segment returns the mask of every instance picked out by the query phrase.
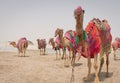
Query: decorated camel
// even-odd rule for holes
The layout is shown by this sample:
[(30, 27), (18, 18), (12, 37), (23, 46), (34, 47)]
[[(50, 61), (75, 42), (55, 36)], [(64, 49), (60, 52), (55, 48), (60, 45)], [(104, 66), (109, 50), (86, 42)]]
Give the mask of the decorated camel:
[[(52, 46), (52, 49), (56, 51), (56, 61), (57, 59), (60, 59), (61, 55), (60, 48), (61, 50), (60, 41), (58, 37), (57, 38), (56, 37), (54, 41), (54, 38), (50, 38), (49, 40), (49, 44), (53, 45)], [(59, 58), (58, 57), (58, 50), (59, 52)]]
[[(59, 44), (61, 47), (63, 51), (62, 59), (64, 59), (64, 67), (66, 64), (67, 61), (69, 65), (71, 64), (69, 64), (71, 53), (71, 49), (69, 48), (71, 43), (66, 37), (64, 37), (63, 33), (63, 29), (57, 28), (55, 31), (55, 37), (57, 37), (57, 35), (60, 40), (60, 44)], [(69, 52), (69, 55), (67, 56), (66, 52), (67, 48)]]
[(93, 21), (95, 25), (99, 32), (99, 36), (101, 41), (100, 46), (101, 44), (100, 55), (100, 63), (99, 74), (100, 74), (104, 61), (104, 54), (106, 54), (106, 63), (107, 69), (106, 76), (108, 76), (108, 71), (109, 59), (109, 55), (111, 52), (111, 44), (112, 40), (111, 29), (110, 25), (109, 25), (107, 20), (105, 20), (105, 19), (101, 21), (97, 18), (95, 18), (91, 21)]
[(26, 38), (24, 37), (19, 39), (17, 45), (16, 42), (12, 41), (14, 42), (10, 42), (10, 46), (11, 45), (16, 48), (18, 49), (18, 54), (19, 52), (18, 56), (24, 56), (25, 57), (26, 50), (28, 46), (28, 42)]
[[(106, 54), (106, 61), (107, 69), (106, 76), (108, 76), (108, 71), (109, 59), (109, 55), (111, 52), (111, 46), (112, 36), (110, 32), (110, 28), (111, 29), (106, 20), (101, 21), (98, 19), (95, 18), (89, 22), (86, 28), (86, 30), (88, 37), (88, 42), (89, 46), (90, 56), (93, 56), (94, 58), (94, 63), (95, 65), (93, 66), (97, 66), (95, 68), (95, 83), (98, 83), (99, 81), (98, 74), (100, 74), (104, 61), (104, 54)], [(99, 73), (98, 70), (98, 64), (97, 57), (98, 57), (97, 55), (100, 51), (100, 64)], [(89, 63), (88, 67), (89, 67), (88, 75), (86, 79), (89, 79), (90, 73), (91, 64)], [(97, 46), (97, 48), (94, 48), (94, 46)], [(94, 52), (95, 51), (96, 51), (95, 54), (93, 54)], [(96, 42), (93, 40), (96, 39)], [(96, 50), (93, 51), (93, 49), (94, 49)]]
[(119, 47), (120, 49), (120, 38), (118, 37), (117, 36), (113, 42), (112, 41), (112, 46), (114, 53), (114, 60), (118, 59), (116, 57), (116, 53), (118, 49)]
[[(76, 41), (75, 45), (76, 44), (73, 51), (73, 55), (75, 58), (76, 52), (77, 52), (84, 57), (88, 59), (88, 73), (86, 77), (83, 79), (88, 80), (90, 79), (91, 65), (91, 58), (95, 59), (94, 60), (95, 77), (94, 82), (95, 83), (99, 83), (98, 70), (98, 54), (100, 51), (101, 60), (99, 72), (100, 72), (103, 64), (104, 63), (103, 54), (106, 53), (107, 61), (106, 59), (107, 69), (107, 76), (108, 74), (108, 70), (109, 56), (108, 56), (110, 52), (111, 43), (112, 37), (110, 33), (110, 27), (108, 27), (108, 24), (104, 24), (107, 22), (104, 23), (104, 21), (99, 24), (98, 23), (97, 21), (96, 24), (93, 20), (89, 22), (86, 28), (85, 27), (85, 32), (83, 29), (83, 19), (84, 11), (81, 7), (77, 7), (79, 8), (75, 9), (74, 14), (76, 22), (76, 33), (74, 39), (75, 37), (75, 43)], [(74, 73), (74, 66), (75, 60), (73, 60), (72, 77), (74, 76), (73, 71)], [(104, 33), (105, 37), (104, 35), (105, 38), (101, 37), (101, 33), (102, 34)], [(107, 41), (108, 44), (105, 47), (105, 45)], [(103, 28), (103, 25), (105, 27)], [(106, 30), (102, 30), (104, 29), (105, 29)], [(86, 34), (87, 32), (87, 36)]]
[(44, 56), (46, 51), (46, 46), (47, 44), (45, 39), (37, 39), (38, 47), (38, 48), (40, 51), (40, 56), (43, 50), (43, 52)]

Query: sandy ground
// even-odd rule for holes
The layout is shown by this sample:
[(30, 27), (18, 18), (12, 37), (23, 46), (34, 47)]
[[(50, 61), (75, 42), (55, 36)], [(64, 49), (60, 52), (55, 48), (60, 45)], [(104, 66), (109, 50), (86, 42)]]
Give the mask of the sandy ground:
[[(64, 67), (63, 69), (63, 61), (61, 60), (56, 60), (55, 58), (55, 54), (46, 54), (45, 56), (43, 55), (39, 55), (39, 52), (36, 50), (28, 50), (26, 53), (26, 57), (19, 57), (17, 56), (17, 52), (0, 52), (0, 83), (70, 83), (71, 73), (71, 67)], [(110, 57), (109, 73), (109, 77), (106, 77), (106, 73), (105, 75), (106, 69), (106, 64), (104, 64), (102, 71), (100, 75), (100, 83), (120, 83), (120, 60), (116, 60), (116, 62), (113, 58), (113, 54), (111, 54)], [(93, 83), (94, 77), (94, 68), (92, 64), (92, 66), (91, 77), (89, 81), (84, 81), (83, 79), (87, 74), (87, 59), (86, 59), (82, 57), (81, 58), (79, 61), (76, 61), (75, 68), (75, 73), (74, 71), (75, 78), (74, 83)], [(93, 65), (93, 61), (92, 59), (92, 63)]]

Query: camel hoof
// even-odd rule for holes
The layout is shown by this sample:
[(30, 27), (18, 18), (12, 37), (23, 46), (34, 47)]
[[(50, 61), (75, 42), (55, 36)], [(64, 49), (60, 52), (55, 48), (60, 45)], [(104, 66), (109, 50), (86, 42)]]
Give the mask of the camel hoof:
[(100, 83), (99, 80), (94, 80), (94, 83)]
[(99, 78), (95, 78), (94, 83), (100, 83), (99, 80)]
[(86, 81), (87, 81), (91, 78), (87, 77), (82, 78)]

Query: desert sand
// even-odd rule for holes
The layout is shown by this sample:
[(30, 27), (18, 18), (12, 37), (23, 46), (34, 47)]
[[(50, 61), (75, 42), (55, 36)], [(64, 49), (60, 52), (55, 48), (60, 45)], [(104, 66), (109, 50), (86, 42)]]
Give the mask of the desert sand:
[[(17, 52), (0, 52), (0, 83), (70, 83), (71, 75), (72, 68), (70, 67), (63, 67), (63, 60), (56, 60), (56, 57), (54, 53), (48, 53), (45, 55), (39, 55), (39, 51), (37, 50), (27, 50), (26, 55), (26, 57), (19, 57), (17, 56)], [(106, 77), (106, 66), (105, 62), (102, 71), (100, 75), (100, 83), (120, 83), (120, 60), (114, 60), (113, 55), (113, 53), (112, 52), (110, 56), (109, 73), (109, 77)], [(76, 61), (75, 68), (75, 73), (74, 71), (75, 78), (74, 83), (93, 83), (94, 78), (94, 74), (93, 59), (92, 62), (92, 66), (91, 77), (89, 81), (84, 81), (83, 79), (87, 74), (87, 59), (81, 57), (79, 61)]]

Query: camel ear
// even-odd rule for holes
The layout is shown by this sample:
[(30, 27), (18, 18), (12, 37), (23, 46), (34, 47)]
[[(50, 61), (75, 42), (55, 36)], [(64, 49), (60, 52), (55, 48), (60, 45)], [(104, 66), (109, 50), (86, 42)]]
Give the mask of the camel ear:
[(85, 13), (85, 10), (83, 10), (83, 13)]
[(39, 39), (36, 40), (39, 41)]

